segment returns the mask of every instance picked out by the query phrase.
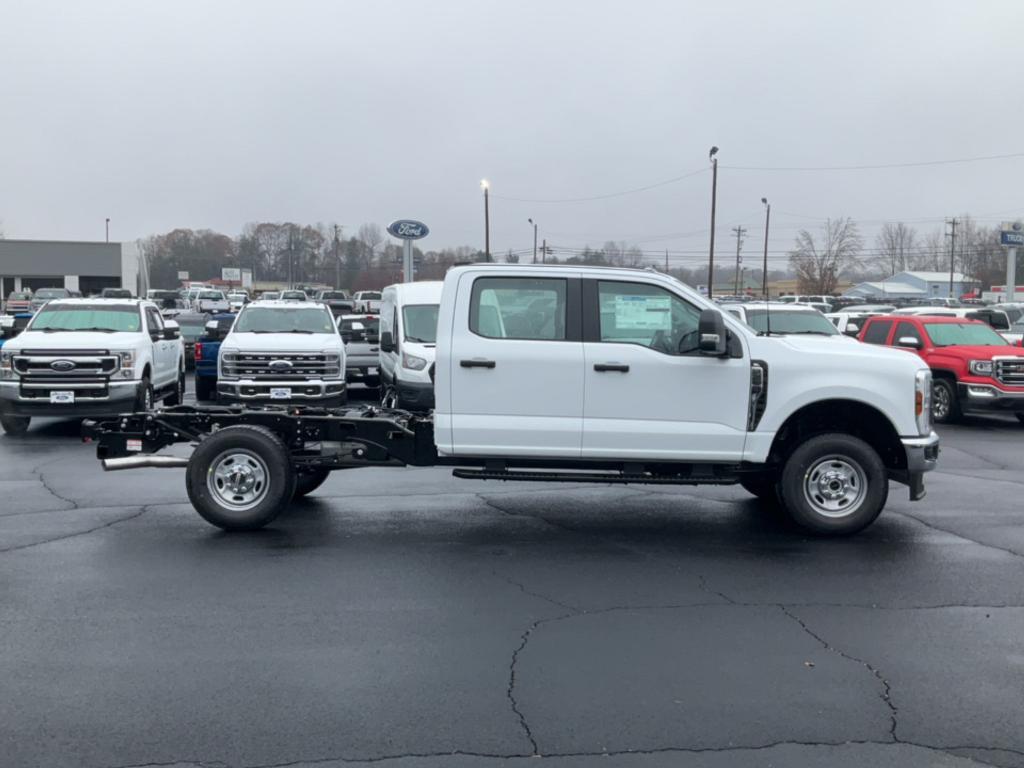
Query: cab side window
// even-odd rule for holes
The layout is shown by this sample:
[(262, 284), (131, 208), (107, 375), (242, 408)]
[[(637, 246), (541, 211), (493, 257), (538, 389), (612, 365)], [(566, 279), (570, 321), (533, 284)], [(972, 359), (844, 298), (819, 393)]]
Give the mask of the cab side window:
[(481, 277), (474, 282), (471, 297), (469, 327), (472, 332), (483, 337), (497, 339), (546, 340), (558, 341), (566, 340), (566, 325), (567, 279), (539, 278)]
[(877, 344), (885, 344), (890, 330), (892, 326), (892, 320), (883, 320), (881, 321), (870, 322), (863, 339), (864, 343)]
[(672, 293), (658, 286), (641, 283), (610, 281), (598, 281), (599, 329), (601, 342), (637, 344), (665, 354), (677, 355), (695, 352), (698, 348), (700, 310)]
[(164, 326), (158, 313), (152, 308), (146, 308), (147, 326), (149, 333), (158, 333), (162, 332)]
[(913, 338), (919, 343), (924, 343), (920, 333), (915, 325), (909, 322), (901, 321), (897, 326), (893, 339), (893, 344), (899, 344), (900, 339), (907, 338)]

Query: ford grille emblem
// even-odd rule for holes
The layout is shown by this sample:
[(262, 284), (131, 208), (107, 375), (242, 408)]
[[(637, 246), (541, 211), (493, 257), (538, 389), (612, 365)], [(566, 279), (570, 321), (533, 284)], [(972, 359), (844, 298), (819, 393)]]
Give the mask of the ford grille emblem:
[(65, 372), (73, 370), (76, 366), (75, 362), (68, 360), (55, 360), (50, 363), (50, 368), (59, 372)]
[(268, 367), (277, 370), (292, 369), (292, 362), (285, 360), (273, 360), (269, 362)]

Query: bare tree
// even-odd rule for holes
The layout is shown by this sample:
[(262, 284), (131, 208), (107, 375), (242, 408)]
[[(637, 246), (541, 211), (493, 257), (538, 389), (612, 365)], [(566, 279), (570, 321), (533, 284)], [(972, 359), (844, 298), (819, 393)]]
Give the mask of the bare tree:
[(860, 263), (862, 240), (856, 223), (850, 218), (845, 217), (833, 220), (828, 220), (822, 230), (819, 243), (809, 231), (801, 230), (797, 236), (794, 248), (789, 255), (789, 262), (796, 274), (800, 291), (804, 293), (821, 294), (830, 294), (834, 292), (839, 279), (844, 272)]
[(909, 268), (916, 248), (917, 234), (915, 229), (901, 222), (894, 223), (888, 222), (883, 225), (875, 241), (877, 254), (873, 260), (878, 268), (883, 269), (887, 277)]
[(376, 257), (376, 251), (378, 247), (383, 241), (383, 234), (379, 226), (373, 222), (359, 226), (357, 237), (364, 247), (364, 268), (371, 268)]

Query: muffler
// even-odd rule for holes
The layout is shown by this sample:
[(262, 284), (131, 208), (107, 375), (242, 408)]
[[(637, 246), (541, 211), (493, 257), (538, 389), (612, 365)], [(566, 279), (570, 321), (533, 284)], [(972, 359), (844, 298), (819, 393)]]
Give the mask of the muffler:
[(100, 461), (105, 471), (111, 471), (142, 468), (183, 468), (187, 466), (189, 461), (187, 458), (168, 456), (146, 455), (142, 456), (132, 456), (104, 459)]

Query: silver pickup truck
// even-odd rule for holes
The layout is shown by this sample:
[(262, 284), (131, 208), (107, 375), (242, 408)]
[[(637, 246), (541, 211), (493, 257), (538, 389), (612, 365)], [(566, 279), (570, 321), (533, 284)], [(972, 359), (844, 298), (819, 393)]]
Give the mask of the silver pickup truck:
[(346, 381), (360, 383), (371, 388), (378, 388), (380, 383), (379, 368), (379, 315), (347, 314), (338, 318), (338, 326), (346, 350)]

